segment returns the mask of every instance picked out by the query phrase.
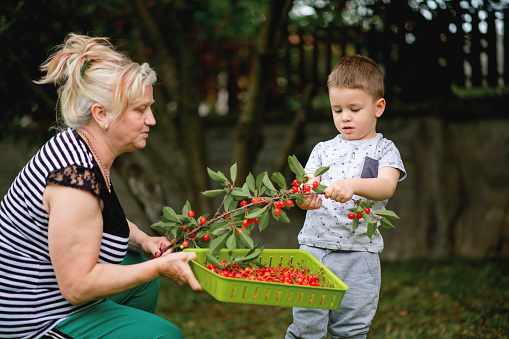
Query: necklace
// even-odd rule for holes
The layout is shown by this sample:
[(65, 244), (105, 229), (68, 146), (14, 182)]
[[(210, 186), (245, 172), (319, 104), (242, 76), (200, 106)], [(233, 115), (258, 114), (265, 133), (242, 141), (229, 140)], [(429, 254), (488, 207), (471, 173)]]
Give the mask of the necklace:
[(106, 176), (108, 188), (109, 193), (111, 193), (111, 182), (109, 174), (104, 164), (98, 154), (95, 150), (90, 141), (88, 137), (82, 132), (78, 130), (77, 130), (80, 135), (85, 138), (86, 141), (92, 152), (96, 158), (99, 162)]

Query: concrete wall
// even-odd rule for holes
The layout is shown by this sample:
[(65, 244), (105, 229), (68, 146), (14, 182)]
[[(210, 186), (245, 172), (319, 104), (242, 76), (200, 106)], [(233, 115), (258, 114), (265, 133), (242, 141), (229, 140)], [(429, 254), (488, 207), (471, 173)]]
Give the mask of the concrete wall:
[[(496, 254), (509, 257), (509, 218), (508, 214), (509, 188), (509, 119), (496, 119), (461, 122), (446, 122), (440, 118), (427, 116), (420, 118), (381, 118), (377, 130), (395, 142), (401, 153), (408, 175), (407, 179), (399, 184), (396, 193), (389, 203), (388, 208), (396, 212), (402, 219), (395, 221), (396, 229), (382, 230), (386, 246), (381, 258), (388, 260), (417, 256), (437, 258), (454, 254), (476, 257)], [(213, 169), (228, 172), (230, 166), (234, 133), (233, 128), (207, 126), (205, 130), (209, 157), (208, 166)], [(298, 248), (297, 235), (304, 219), (304, 212), (294, 208), (290, 214), (291, 224), (284, 224), (273, 221), (265, 231), (254, 236), (269, 248)], [(0, 195), (4, 195), (19, 170), (37, 149), (19, 144), (0, 144), (0, 151), (3, 156), (0, 165)], [(271, 170), (287, 125), (283, 123), (265, 127), (265, 144), (260, 154), (254, 173)], [(305, 159), (317, 141), (334, 138), (336, 131), (331, 120), (307, 124), (304, 140), (296, 147), (295, 153)], [(127, 216), (147, 231), (151, 222), (147, 221), (140, 209), (114, 171), (112, 176)], [(171, 206), (178, 210), (182, 206)]]

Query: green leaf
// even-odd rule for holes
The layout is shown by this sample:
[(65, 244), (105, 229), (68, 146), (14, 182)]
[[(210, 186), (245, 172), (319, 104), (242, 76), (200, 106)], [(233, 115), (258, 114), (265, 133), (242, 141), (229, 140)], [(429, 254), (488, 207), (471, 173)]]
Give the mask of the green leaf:
[(237, 165), (235, 162), (231, 167), (230, 169), (230, 173), (231, 179), (233, 183), (236, 181), (237, 175)]
[(316, 170), (314, 174), (315, 177), (321, 176), (324, 173), (328, 171), (330, 167), (328, 166), (324, 167), (322, 167)]
[(385, 217), (388, 219), (399, 219), (399, 215), (398, 217), (395, 212), (388, 210), (383, 210), (381, 211), (375, 213), (375, 214), (380, 216)]
[(374, 222), (368, 214), (367, 214), (363, 211), (362, 210), (363, 219), (367, 222), (371, 224), (371, 223), (375, 223)]
[(230, 226), (228, 225), (224, 225), (224, 226), (217, 228), (213, 230), (209, 230), (211, 234), (215, 236), (219, 236), (223, 234), (229, 230), (230, 228)]
[(203, 195), (209, 198), (217, 197), (218, 196), (225, 192), (224, 189), (217, 189), (215, 190), (209, 190), (202, 192)]
[(269, 206), (267, 204), (265, 207), (256, 209), (251, 211), (245, 218), (255, 218), (259, 216), (264, 213), (265, 213)]
[(283, 210), (280, 211), (282, 212), (278, 215), (274, 214), (273, 210), (272, 213), (272, 214), (274, 218), (278, 221), (285, 223), (290, 223), (290, 220), (287, 215), (285, 211)]
[(234, 199), (234, 197), (230, 194), (229, 194), (225, 197), (224, 202), (224, 210), (227, 212), (232, 210), (236, 208), (237, 204), (237, 203)]
[(242, 232), (238, 234), (242, 244), (247, 248), (251, 249), (255, 246), (254, 245), (252, 238), (244, 232)]
[(371, 241), (373, 236), (376, 232), (377, 226), (376, 228), (376, 223), (369, 223), (367, 227), (367, 235)]
[(164, 207), (163, 210), (163, 216), (169, 221), (171, 221), (179, 223), (180, 221), (175, 211), (170, 207)]
[(302, 203), (305, 202), (306, 198), (303, 194), (299, 193), (295, 193), (294, 196), (296, 200)]
[(251, 192), (248, 184), (246, 181), (242, 187), (242, 189), (241, 189), (243, 193), (247, 195), (247, 197), (250, 197), (251, 196)]
[(388, 229), (392, 228), (396, 228), (395, 227), (387, 218), (382, 217), (380, 221), (381, 225), (381, 227)]
[(226, 241), (226, 247), (231, 251), (235, 250), (237, 246), (236, 241), (235, 233), (232, 233), (228, 238)]
[(255, 181), (254, 177), (250, 172), (246, 178), (246, 182), (247, 186), (251, 191), (255, 191), (256, 187), (255, 186)]
[(359, 224), (359, 219), (353, 219), (352, 226), (352, 232), (353, 232), (358, 228)]
[(263, 178), (263, 183), (269, 190), (276, 191), (276, 189), (270, 180), (268, 176), (267, 172), (264, 173), (266, 174)]
[(284, 189), (288, 186), (286, 186), (286, 182), (284, 177), (280, 172), (276, 172), (272, 174), (271, 179), (273, 181), (282, 189)]
[(228, 233), (226, 233), (214, 239), (210, 242), (210, 244), (209, 249), (210, 253), (215, 254), (221, 249), (224, 247), (224, 244), (228, 235)]
[(183, 207), (182, 210), (182, 215), (186, 217), (184, 218), (187, 218), (187, 212), (191, 210), (191, 205), (189, 201), (186, 201), (186, 202)]
[(259, 220), (258, 227), (260, 232), (264, 230), (268, 225), (269, 221), (269, 215), (267, 212), (260, 217), (260, 222)]
[(261, 189), (262, 191), (263, 178), (268, 175), (267, 174), (266, 172), (262, 172), (257, 175), (256, 182), (256, 187), (259, 192), (260, 190), (260, 194), (262, 194)]
[(306, 175), (306, 173), (304, 170), (304, 169), (300, 163), (295, 155), (290, 155), (292, 156), (288, 156), (288, 160), (289, 166), (291, 170), (296, 176), (300, 176), (301, 177)]
[(229, 183), (228, 180), (224, 174), (220, 171), (215, 172), (209, 168), (207, 166), (207, 170), (209, 175), (211, 179), (219, 183), (224, 186), (228, 186)]
[(238, 262), (236, 263), (242, 262), (254, 260), (260, 256), (263, 251), (263, 248), (260, 249), (250, 254), (242, 257), (238, 257), (234, 259), (234, 262)]
[(322, 185), (317, 186), (319, 187), (313, 188), (313, 190), (315, 193), (320, 194), (324, 192), (327, 187), (328, 186)]
[(151, 228), (156, 229), (166, 230), (166, 231), (171, 229), (174, 227), (176, 227), (176, 223), (172, 222), (165, 222), (161, 221), (151, 225)]
[(248, 193), (243, 192), (242, 190), (236, 187), (231, 191), (230, 195), (234, 197), (234, 198), (238, 200), (242, 200), (242, 199), (250, 197), (250, 194)]
[(205, 253), (205, 255), (207, 259), (207, 261), (215, 266), (220, 267), (218, 268), (222, 268), (224, 267), (216, 257), (210, 253)]

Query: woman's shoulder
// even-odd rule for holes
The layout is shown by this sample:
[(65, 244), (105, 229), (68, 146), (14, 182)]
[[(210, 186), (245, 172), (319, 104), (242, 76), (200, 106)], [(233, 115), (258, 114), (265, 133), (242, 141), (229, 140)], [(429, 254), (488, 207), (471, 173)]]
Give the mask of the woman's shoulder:
[(91, 169), (93, 166), (93, 157), (83, 141), (75, 130), (71, 128), (69, 128), (60, 132), (51, 138), (43, 147), (45, 150), (44, 154), (48, 157), (52, 158), (55, 165), (55, 169), (65, 168), (71, 166), (76, 166)]

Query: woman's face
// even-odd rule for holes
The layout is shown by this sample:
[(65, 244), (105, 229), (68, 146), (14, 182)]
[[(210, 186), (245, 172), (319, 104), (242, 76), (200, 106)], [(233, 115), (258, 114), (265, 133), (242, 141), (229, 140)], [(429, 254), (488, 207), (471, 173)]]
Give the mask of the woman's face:
[(153, 89), (151, 85), (146, 85), (144, 95), (130, 104), (127, 109), (111, 127), (111, 131), (114, 137), (119, 150), (119, 154), (144, 148), (149, 134), (150, 126), (154, 126), (156, 122), (150, 106), (154, 103), (153, 94)]

